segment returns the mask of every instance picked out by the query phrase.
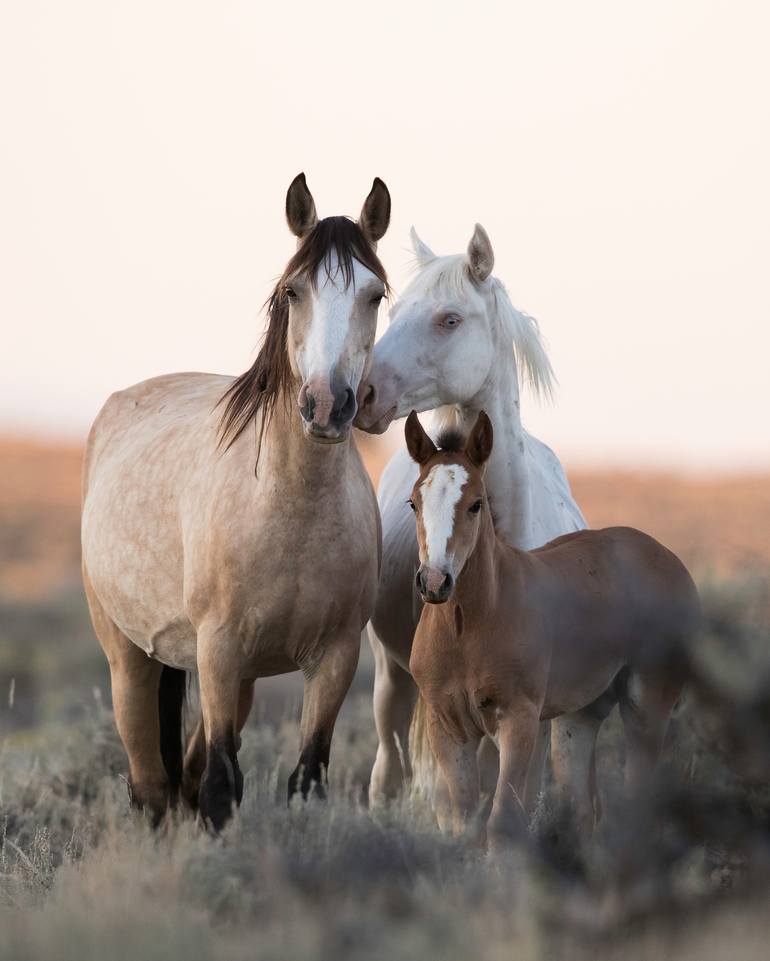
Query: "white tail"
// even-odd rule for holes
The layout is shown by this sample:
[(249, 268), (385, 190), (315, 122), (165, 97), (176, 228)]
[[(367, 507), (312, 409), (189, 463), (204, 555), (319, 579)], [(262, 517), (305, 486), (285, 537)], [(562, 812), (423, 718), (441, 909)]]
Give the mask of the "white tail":
[(429, 741), (427, 726), (427, 711), (425, 702), (421, 695), (418, 695), (411, 722), (409, 736), (409, 745), (412, 768), (412, 792), (416, 797), (426, 800), (433, 806), (435, 801), (436, 785), (438, 769)]

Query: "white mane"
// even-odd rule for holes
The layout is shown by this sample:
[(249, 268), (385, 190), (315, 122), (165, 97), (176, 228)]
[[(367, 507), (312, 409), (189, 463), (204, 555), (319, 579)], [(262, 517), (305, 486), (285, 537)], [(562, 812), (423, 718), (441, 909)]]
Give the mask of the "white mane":
[[(491, 289), (493, 319), (497, 319), (501, 325), (505, 337), (512, 345), (520, 381), (526, 381), (537, 398), (551, 400), (556, 379), (541, 337), (539, 326), (535, 318), (516, 309), (513, 305), (503, 283), (492, 276), (488, 281)], [(404, 293), (405, 297), (419, 289), (422, 295), (434, 295), (443, 299), (462, 301), (468, 299), (472, 291), (484, 293), (484, 289), (475, 285), (468, 271), (468, 261), (465, 254), (444, 256), (418, 257), (415, 262), (416, 274)]]

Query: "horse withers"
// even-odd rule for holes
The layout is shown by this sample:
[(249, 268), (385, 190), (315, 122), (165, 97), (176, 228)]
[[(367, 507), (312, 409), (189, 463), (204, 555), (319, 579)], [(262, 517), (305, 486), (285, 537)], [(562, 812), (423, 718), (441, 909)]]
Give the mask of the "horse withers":
[[(241, 798), (243, 781), (237, 758), (240, 730), (248, 716), (254, 679), (301, 669), (305, 678), (299, 762), (289, 781), (289, 793), (324, 792), (334, 722), (357, 666), (361, 632), (373, 609), (378, 576), (380, 531), (374, 491), (351, 436), (358, 386), (370, 367), (379, 304), (387, 290), (386, 273), (374, 251), (390, 220), (390, 198), (386, 186), (376, 178), (357, 222), (342, 216), (319, 220), (303, 173), (290, 184), (285, 215), (299, 244), (270, 298), (267, 331), (255, 364), (238, 378), (190, 372), (157, 377), (111, 396), (90, 432), (84, 468), (82, 537), (84, 581), (94, 626), (110, 665), (116, 723), (128, 755), (132, 801), (158, 820), (180, 791), (214, 828), (221, 828)], [(202, 722), (182, 764), (181, 714), (186, 672), (196, 671), (200, 681)]]
[[(698, 626), (700, 608), (696, 588), (681, 560), (651, 537), (628, 527), (575, 531), (530, 552), (511, 547), (496, 535), (483, 474), (493, 447), (492, 422), (482, 410), (467, 440), (456, 432), (443, 435), (435, 446), (413, 411), (406, 423), (407, 448), (420, 470), (409, 501), (415, 513), (420, 556), (416, 585), (425, 603), (411, 653), (410, 670), (427, 705), (427, 726), (431, 747), (449, 786), (454, 831), (463, 833), (480, 808), (477, 745), (485, 734), (495, 739), (500, 751), (500, 771), (487, 827), (490, 846), (501, 846), (521, 832), (524, 817), (523, 804), (540, 721), (587, 709), (596, 704), (605, 717), (614, 702), (620, 703), (627, 747), (625, 777), (628, 792), (636, 792), (649, 781), (660, 753), (669, 718), (685, 682), (688, 642)], [(592, 828), (593, 808), (584, 804), (576, 814), (584, 829)]]

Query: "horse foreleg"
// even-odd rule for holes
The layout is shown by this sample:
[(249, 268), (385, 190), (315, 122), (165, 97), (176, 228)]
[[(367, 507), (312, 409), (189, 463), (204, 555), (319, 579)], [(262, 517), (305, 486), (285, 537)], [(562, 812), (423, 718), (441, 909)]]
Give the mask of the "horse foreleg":
[(411, 768), (409, 754), (409, 728), (417, 696), (417, 687), (411, 675), (391, 658), (369, 624), (368, 629), (369, 640), (375, 657), (374, 714), (379, 743), (370, 781), (369, 796), (370, 802), (396, 797), (411, 777)]
[(206, 764), (200, 784), (199, 797), (199, 809), (205, 823), (209, 824), (217, 831), (221, 829), (232, 814), (233, 806), (240, 804), (242, 798), (243, 778), (237, 761), (238, 737), (236, 726), (238, 697), (240, 686), (240, 663), (233, 644), (219, 631), (198, 630), (198, 667), (202, 716), (206, 746)]
[[(471, 826), (471, 838), (476, 833), (473, 824), (479, 813), (480, 800), (479, 773), (477, 759), (479, 736), (469, 736), (465, 742), (458, 742), (445, 728), (436, 712), (428, 707), (427, 728), (431, 749), (438, 763), (449, 797), (452, 830), (455, 836), (462, 836)], [(444, 822), (439, 824), (444, 829)]]
[(500, 771), (488, 827), (489, 844), (492, 850), (503, 850), (510, 844), (527, 835), (528, 817), (523, 804), (526, 795), (528, 774), (535, 752), (540, 721), (538, 707), (527, 699), (514, 704), (499, 726)]
[[(188, 742), (184, 759), (182, 786), (182, 796), (193, 811), (198, 810), (198, 799), (201, 779), (206, 766), (206, 742), (204, 722), (201, 716)], [(240, 684), (236, 723), (236, 729), (239, 734), (245, 725), (251, 710), (254, 694), (254, 680), (246, 680)]]
[(318, 798), (325, 798), (332, 735), (338, 713), (352, 681), (357, 666), (360, 646), (360, 631), (355, 632), (327, 649), (321, 659), (305, 670), (304, 692), (300, 736), (300, 756), (297, 766), (290, 776), (288, 784), (288, 802), (299, 791), (305, 800), (312, 789)]

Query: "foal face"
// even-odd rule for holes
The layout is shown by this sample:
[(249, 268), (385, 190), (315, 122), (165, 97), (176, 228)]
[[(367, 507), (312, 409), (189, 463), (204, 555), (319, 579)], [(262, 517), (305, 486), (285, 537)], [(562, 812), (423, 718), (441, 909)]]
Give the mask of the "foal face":
[(407, 419), (406, 438), (410, 454), (420, 467), (420, 475), (413, 489), (410, 504), (416, 516), (420, 563), (416, 578), (417, 589), (425, 602), (434, 604), (445, 603), (452, 595), (456, 581), (477, 545), (483, 511), (488, 510), (483, 477), (483, 467), (491, 452), (492, 428), (486, 413), (481, 412), (468, 439), (462, 447), (455, 438), (442, 449), (437, 448), (422, 427), (414, 410)]

